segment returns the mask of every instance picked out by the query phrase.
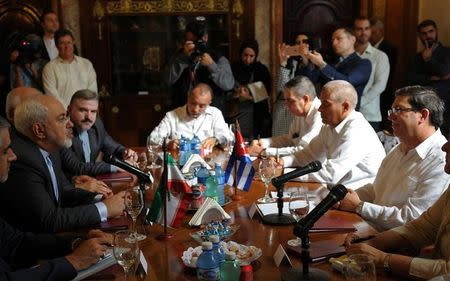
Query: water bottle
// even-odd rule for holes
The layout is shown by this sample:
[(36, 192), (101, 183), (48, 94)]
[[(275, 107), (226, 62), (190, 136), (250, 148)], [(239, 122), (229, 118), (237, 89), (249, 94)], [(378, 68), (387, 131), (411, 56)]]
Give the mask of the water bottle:
[(224, 251), (220, 245), (220, 240), (218, 235), (211, 235), (210, 234), (209, 239), (212, 243), (213, 246), (212, 251), (216, 260), (217, 263), (218, 261), (219, 268), (224, 263), (225, 259), (225, 255)]
[(197, 267), (197, 281), (220, 281), (220, 269), (212, 251), (213, 246), (211, 242), (202, 242), (202, 252), (198, 258), (196, 263)]
[(179, 142), (179, 164), (180, 166), (184, 166), (189, 158), (190, 156), (190, 145), (188, 139), (183, 136), (181, 136), (181, 138)]
[(202, 144), (198, 136), (194, 135), (194, 136), (191, 141), (190, 144), (191, 153), (201, 155)]
[(218, 200), (219, 200), (218, 195), (217, 180), (215, 176), (215, 172), (213, 171), (211, 171), (211, 175), (207, 178), (206, 183), (206, 189), (205, 196), (213, 199), (217, 202), (219, 203)]
[(208, 170), (205, 166), (201, 165), (203, 166), (199, 169), (198, 169), (196, 173), (197, 179), (198, 184), (202, 184), (206, 186), (207, 178), (208, 180), (209, 174)]
[(224, 206), (225, 202), (224, 188), (225, 184), (225, 175), (221, 168), (221, 166), (219, 163), (215, 163), (215, 174), (217, 182), (218, 199), (219, 199), (218, 203), (222, 206)]
[(240, 267), (237, 261), (236, 260), (236, 255), (234, 252), (230, 252), (225, 254), (225, 260), (224, 262), (220, 268), (220, 275), (221, 281), (239, 281), (240, 275)]

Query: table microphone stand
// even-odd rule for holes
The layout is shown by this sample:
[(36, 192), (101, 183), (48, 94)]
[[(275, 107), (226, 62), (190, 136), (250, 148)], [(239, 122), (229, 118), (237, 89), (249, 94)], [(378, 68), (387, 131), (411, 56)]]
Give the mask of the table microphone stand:
[(284, 205), (283, 196), (284, 184), (282, 184), (278, 186), (275, 186), (277, 190), (277, 201), (278, 213), (276, 214), (270, 214), (263, 216), (262, 221), (267, 224), (276, 225), (287, 225), (295, 223), (294, 219), (291, 215), (287, 215), (283, 214), (283, 203)]
[(301, 254), (302, 268), (293, 268), (286, 272), (282, 276), (282, 281), (314, 280), (315, 281), (331, 281), (330, 275), (326, 272), (320, 269), (314, 268), (309, 269), (309, 264), (311, 260), (309, 248), (310, 248), (309, 233), (309, 229), (305, 229), (302, 225), (298, 224), (294, 227), (294, 235), (301, 238), (301, 245), (302, 249)]

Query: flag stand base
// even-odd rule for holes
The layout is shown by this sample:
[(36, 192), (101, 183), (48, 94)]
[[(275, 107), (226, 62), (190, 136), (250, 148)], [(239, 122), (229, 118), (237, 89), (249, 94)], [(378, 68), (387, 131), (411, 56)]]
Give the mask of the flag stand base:
[(157, 236), (157, 240), (163, 241), (167, 241), (174, 237), (174, 235), (168, 233), (166, 234), (161, 234)]
[(230, 198), (234, 201), (238, 201), (242, 200), (243, 196), (239, 195), (234, 195)]

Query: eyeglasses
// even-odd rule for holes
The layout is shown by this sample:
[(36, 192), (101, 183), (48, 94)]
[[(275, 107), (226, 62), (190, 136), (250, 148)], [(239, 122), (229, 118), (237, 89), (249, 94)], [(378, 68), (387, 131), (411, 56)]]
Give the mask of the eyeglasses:
[(403, 112), (408, 112), (412, 111), (413, 112), (417, 112), (418, 110), (419, 109), (411, 108), (405, 108), (399, 107), (395, 107), (388, 110), (388, 115), (395, 114), (399, 114)]
[(294, 41), (296, 42), (294, 43), (298, 45), (302, 43), (307, 44), (308, 43), (308, 39), (302, 39), (304, 40), (300, 40)]

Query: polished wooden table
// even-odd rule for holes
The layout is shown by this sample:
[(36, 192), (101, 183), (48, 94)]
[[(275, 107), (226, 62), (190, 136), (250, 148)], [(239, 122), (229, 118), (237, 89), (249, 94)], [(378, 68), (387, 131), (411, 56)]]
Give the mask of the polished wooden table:
[[(236, 224), (240, 224), (240, 229), (232, 236), (231, 240), (246, 245), (252, 245), (262, 249), (262, 256), (252, 264), (254, 269), (254, 280), (281, 280), (282, 273), (290, 269), (289, 264), (283, 264), (279, 267), (276, 267), (273, 256), (277, 248), (281, 243), (285, 248), (287, 240), (294, 238), (293, 231), (293, 226), (273, 226), (263, 224), (257, 214), (252, 220), (248, 215), (248, 210), (253, 203), (264, 194), (264, 188), (262, 182), (255, 180), (249, 192), (238, 191), (243, 198), (239, 201), (234, 201), (228, 204), (224, 208), (230, 215)], [(194, 213), (189, 213), (185, 219), (185, 225), (178, 229), (169, 229), (169, 233), (174, 234), (173, 238), (167, 241), (161, 241), (156, 238), (164, 232), (161, 225), (146, 226), (147, 238), (139, 244), (146, 258), (149, 266), (149, 274), (143, 277), (129, 276), (129, 280), (196, 280), (195, 270), (185, 267), (181, 259), (182, 253), (189, 247), (195, 247), (199, 245), (189, 234), (199, 229), (190, 227), (186, 224)], [(372, 234), (376, 231), (356, 214), (333, 210), (326, 212), (326, 216), (337, 216), (353, 223), (360, 234)], [(323, 240), (333, 240), (338, 245), (342, 244), (346, 235), (345, 233), (310, 233), (311, 242)], [(328, 262), (310, 264), (311, 267), (322, 269), (330, 273), (332, 280), (346, 280), (342, 274), (333, 270)], [(294, 267), (301, 267), (300, 258), (288, 252)], [(120, 268), (115, 268), (114, 273), (115, 277), (109, 280), (125, 280)], [(378, 280), (395, 280), (382, 273), (378, 273)], [(156, 187), (156, 184), (147, 191), (146, 197), (151, 198)], [(130, 185), (125, 183), (117, 184), (113, 187), (114, 191)], [(288, 183), (287, 186), (306, 185), (303, 183)], [(305, 184), (313, 190), (318, 184)]]

